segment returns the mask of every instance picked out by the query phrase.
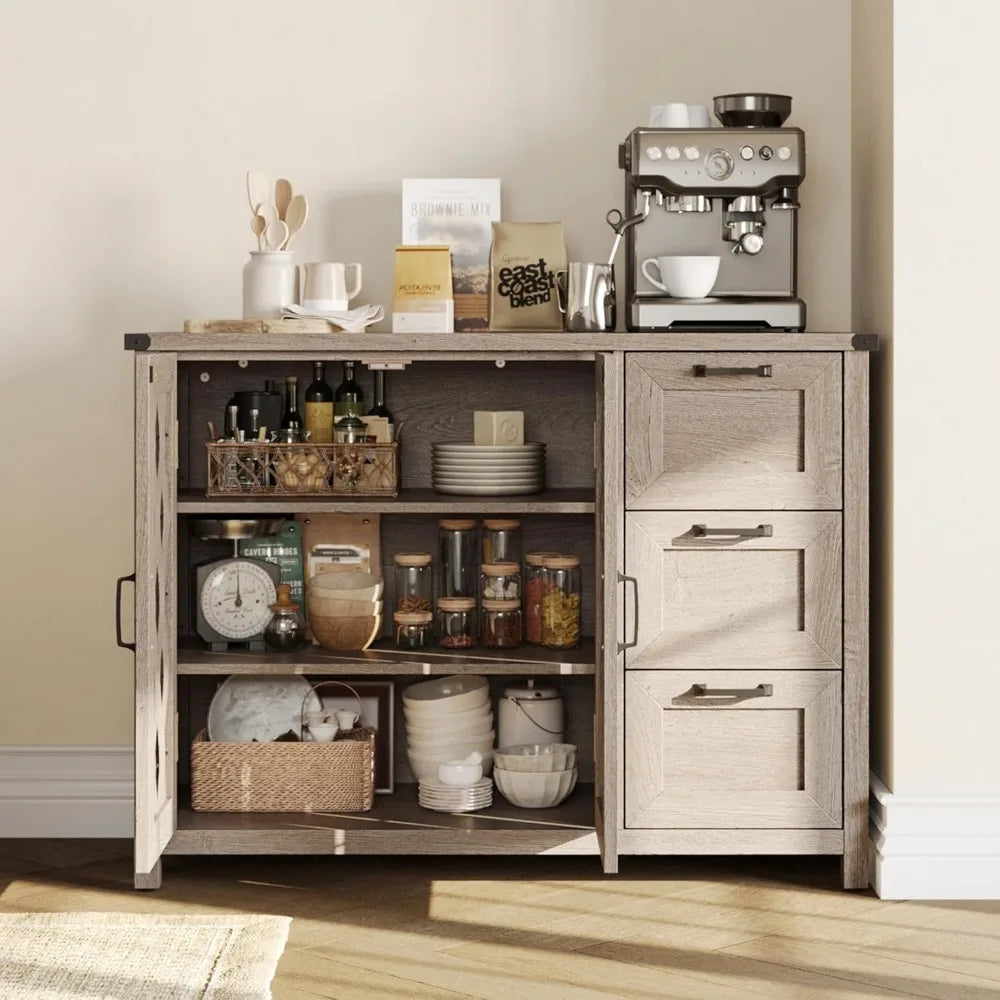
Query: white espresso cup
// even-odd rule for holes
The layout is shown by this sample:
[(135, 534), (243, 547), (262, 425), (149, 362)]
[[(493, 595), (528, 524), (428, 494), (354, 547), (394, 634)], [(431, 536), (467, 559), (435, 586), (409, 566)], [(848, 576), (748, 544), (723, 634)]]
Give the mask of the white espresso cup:
[[(300, 302), (304, 309), (343, 312), (348, 311), (350, 299), (358, 295), (362, 287), (362, 268), (360, 263), (315, 262), (300, 265)], [(348, 282), (348, 271), (353, 271), (352, 282)]]
[(340, 731), (347, 731), (353, 729), (359, 720), (359, 714), (355, 712), (344, 710), (339, 710), (334, 713)]
[(338, 726), (336, 722), (309, 725), (308, 731), (312, 739), (317, 742), (330, 742), (334, 740), (338, 732)]
[[(676, 298), (703, 298), (709, 295), (717, 279), (721, 258), (717, 256), (663, 256), (644, 260), (641, 265), (642, 273), (653, 286)], [(651, 268), (655, 268), (658, 273), (658, 277), (651, 273)]]
[(650, 110), (649, 126), (664, 128), (685, 128), (689, 126), (688, 104), (674, 102), (652, 106)]

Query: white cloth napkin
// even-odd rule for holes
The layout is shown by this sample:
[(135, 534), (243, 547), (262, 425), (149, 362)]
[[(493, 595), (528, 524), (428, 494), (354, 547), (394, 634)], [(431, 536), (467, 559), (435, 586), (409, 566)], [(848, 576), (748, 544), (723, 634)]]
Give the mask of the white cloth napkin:
[(379, 305), (365, 305), (345, 311), (323, 311), (304, 308), (298, 305), (288, 305), (283, 312), (282, 318), (321, 318), (346, 332), (359, 333), (364, 332), (367, 327), (381, 321), (384, 317), (383, 307)]

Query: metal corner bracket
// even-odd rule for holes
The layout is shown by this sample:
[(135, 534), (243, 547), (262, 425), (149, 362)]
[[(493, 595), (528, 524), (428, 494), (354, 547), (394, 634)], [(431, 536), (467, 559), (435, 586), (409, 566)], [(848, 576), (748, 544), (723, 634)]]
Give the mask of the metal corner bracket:
[(875, 352), (879, 350), (879, 338), (877, 334), (861, 333), (855, 333), (851, 339), (851, 343), (854, 350), (859, 351), (864, 351)]
[(143, 351), (148, 350), (151, 342), (149, 334), (126, 333), (124, 336), (124, 350)]

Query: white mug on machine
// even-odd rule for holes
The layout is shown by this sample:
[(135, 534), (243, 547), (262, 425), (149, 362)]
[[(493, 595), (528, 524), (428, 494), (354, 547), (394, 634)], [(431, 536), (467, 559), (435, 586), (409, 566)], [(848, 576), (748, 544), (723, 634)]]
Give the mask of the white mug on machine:
[[(360, 263), (315, 262), (300, 265), (300, 303), (306, 309), (343, 312), (348, 311), (350, 299), (358, 295), (362, 287), (362, 269)], [(348, 272), (353, 268), (352, 283), (348, 285)]]

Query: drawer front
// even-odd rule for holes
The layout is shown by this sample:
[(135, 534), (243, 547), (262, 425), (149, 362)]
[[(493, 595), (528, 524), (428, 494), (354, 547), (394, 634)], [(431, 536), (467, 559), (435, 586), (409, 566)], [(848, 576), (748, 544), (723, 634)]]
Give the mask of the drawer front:
[(842, 505), (842, 355), (834, 353), (699, 353), (629, 354), (626, 363), (626, 506), (631, 509), (749, 508), (760, 509), (839, 509)]
[(636, 601), (626, 601), (626, 636), (635, 638), (636, 645), (626, 650), (626, 667), (644, 669), (831, 669), (842, 665), (842, 515), (838, 512), (699, 511), (626, 513), (625, 572), (636, 580)]
[(841, 675), (837, 672), (736, 671), (637, 671), (626, 674), (625, 825), (631, 828), (668, 829), (840, 828), (842, 822), (841, 762), (842, 758)]

